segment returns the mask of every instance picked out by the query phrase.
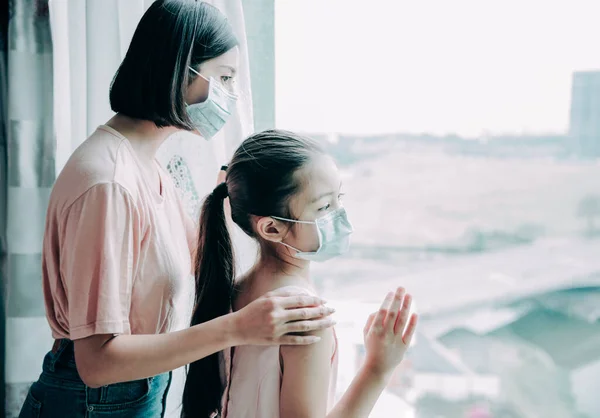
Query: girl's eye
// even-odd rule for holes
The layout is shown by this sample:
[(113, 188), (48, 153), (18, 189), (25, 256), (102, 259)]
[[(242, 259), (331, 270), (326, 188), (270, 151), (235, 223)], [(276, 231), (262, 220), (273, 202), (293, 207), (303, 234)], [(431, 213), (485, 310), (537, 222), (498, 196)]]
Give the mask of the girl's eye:
[(328, 204), (324, 206), (323, 207), (318, 209), (318, 211), (323, 211), (328, 210), (331, 206), (332, 205)]
[(233, 78), (234, 77), (228, 76), (222, 76), (221, 79), (224, 84), (226, 84), (226, 85), (230, 83)]

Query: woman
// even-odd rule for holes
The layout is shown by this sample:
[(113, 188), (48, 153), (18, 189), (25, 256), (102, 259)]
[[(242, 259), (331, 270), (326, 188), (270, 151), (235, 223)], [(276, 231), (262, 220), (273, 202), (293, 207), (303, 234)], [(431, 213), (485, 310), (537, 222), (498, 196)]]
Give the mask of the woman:
[[(308, 294), (314, 294), (310, 276), (310, 261), (325, 261), (348, 251), (352, 228), (341, 202), (341, 180), (336, 165), (317, 143), (307, 138), (285, 131), (268, 131), (252, 136), (242, 143), (234, 155), (227, 172), (226, 181), (218, 186), (204, 202), (200, 219), (198, 256), (196, 267), (196, 302), (191, 325), (203, 323), (233, 310), (240, 312), (269, 292), (279, 289), (301, 288)], [(348, 390), (336, 405), (332, 406), (337, 360), (337, 342), (332, 328), (313, 333), (323, 339), (310, 347), (265, 347), (247, 346), (233, 348), (231, 357), (225, 352), (223, 357), (213, 354), (190, 365), (183, 397), (183, 417), (188, 418), (205, 418), (217, 414), (233, 418), (334, 418), (367, 417), (396, 367), (400, 363), (414, 333), (417, 317), (409, 314), (411, 298), (402, 288), (388, 295), (379, 312), (370, 318), (365, 328), (366, 360)], [(251, 271), (234, 282), (235, 272), (223, 200), (229, 196), (232, 220), (260, 244), (260, 255)]]
[(75, 151), (59, 176), (50, 197), (43, 246), (43, 284), (47, 317), (56, 342), (44, 359), (43, 372), (28, 393), (20, 417), (163, 417), (172, 370), (234, 345), (253, 344), (307, 344), (316, 342), (316, 338), (289, 334), (307, 328), (317, 330), (331, 326), (330, 312), (319, 298), (302, 296), (297, 292), (273, 292), (238, 312), (177, 332), (172, 331), (183, 286), (192, 271), (196, 233), (193, 222), (188, 221), (173, 184), (155, 159), (157, 149), (169, 135), (178, 130), (194, 131), (208, 140), (223, 126), (235, 103), (232, 87), (237, 65), (237, 41), (224, 16), (211, 6), (195, 0), (160, 0), (153, 3), (139, 23), (126, 56), (115, 77), (110, 92), (111, 107), (117, 115), (100, 127)]

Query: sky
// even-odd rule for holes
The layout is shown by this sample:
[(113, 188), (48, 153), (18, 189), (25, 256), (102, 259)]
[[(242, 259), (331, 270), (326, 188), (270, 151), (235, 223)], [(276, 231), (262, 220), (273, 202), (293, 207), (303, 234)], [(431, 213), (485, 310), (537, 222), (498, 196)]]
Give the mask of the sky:
[(600, 0), (275, 0), (276, 100), (276, 123), (277, 127), (308, 132), (336, 132), (358, 134), (405, 132), (472, 136), (507, 133), (564, 133), (568, 127), (572, 71), (600, 69)]

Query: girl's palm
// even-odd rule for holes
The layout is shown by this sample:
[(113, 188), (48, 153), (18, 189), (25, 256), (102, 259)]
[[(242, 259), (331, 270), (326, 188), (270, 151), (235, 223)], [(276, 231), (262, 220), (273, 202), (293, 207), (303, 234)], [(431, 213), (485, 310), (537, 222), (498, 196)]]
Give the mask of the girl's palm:
[(412, 298), (403, 288), (398, 288), (396, 292), (391, 292), (387, 295), (378, 312), (371, 314), (364, 329), (364, 336), (366, 351), (366, 366), (376, 373), (386, 376), (392, 373), (402, 360), (414, 334), (417, 322), (417, 314), (409, 315)]

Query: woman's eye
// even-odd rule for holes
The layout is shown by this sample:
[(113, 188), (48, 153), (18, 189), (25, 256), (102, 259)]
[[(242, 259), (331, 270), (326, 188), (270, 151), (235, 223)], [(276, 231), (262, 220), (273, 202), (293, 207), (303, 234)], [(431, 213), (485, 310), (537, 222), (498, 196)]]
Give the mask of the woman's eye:
[(323, 211), (327, 210), (332, 206), (329, 204), (326, 205), (318, 209), (318, 211)]
[(233, 78), (234, 77), (228, 76), (222, 76), (221, 79), (222, 83), (227, 85), (230, 84)]

